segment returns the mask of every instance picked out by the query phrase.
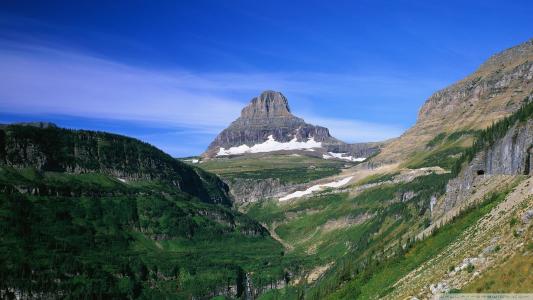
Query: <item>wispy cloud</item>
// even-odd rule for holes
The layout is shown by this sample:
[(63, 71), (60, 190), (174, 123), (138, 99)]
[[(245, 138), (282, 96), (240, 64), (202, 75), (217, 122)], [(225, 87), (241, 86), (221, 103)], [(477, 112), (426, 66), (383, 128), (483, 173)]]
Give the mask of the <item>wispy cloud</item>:
[(124, 65), (76, 53), (64, 52), (49, 48), (31, 47), (3, 47), (0, 51), (0, 109), (6, 112), (34, 114), (61, 114), (85, 117), (94, 117), (121, 120), (145, 121), (195, 127), (216, 128), (226, 124), (238, 115), (242, 104), (220, 94), (212, 93), (216, 84), (192, 74), (184, 72), (169, 73), (142, 69)]
[[(0, 40), (0, 110), (6, 113), (36, 115), (57, 114), (85, 118), (96, 118), (121, 121), (145, 122), (171, 128), (188, 128), (190, 133), (214, 135), (237, 117), (244, 104), (253, 96), (265, 89), (279, 90), (287, 94), (291, 102), (307, 121), (330, 128), (332, 134), (341, 139), (352, 142), (384, 140), (401, 134), (404, 126), (388, 125), (379, 121), (364, 121), (351, 119), (344, 116), (337, 117), (334, 111), (324, 115), (315, 111), (329, 105), (352, 93), (358, 93), (359, 97), (377, 98), (390, 97), (423, 97), (418, 90), (408, 86), (413, 79), (396, 76), (358, 76), (343, 74), (281, 72), (277, 73), (234, 73), (228, 72), (200, 73), (183, 70), (155, 70), (115, 62), (77, 51)], [(418, 83), (432, 89), (438, 83), (427, 80)], [(169, 150), (176, 146), (164, 145)]]

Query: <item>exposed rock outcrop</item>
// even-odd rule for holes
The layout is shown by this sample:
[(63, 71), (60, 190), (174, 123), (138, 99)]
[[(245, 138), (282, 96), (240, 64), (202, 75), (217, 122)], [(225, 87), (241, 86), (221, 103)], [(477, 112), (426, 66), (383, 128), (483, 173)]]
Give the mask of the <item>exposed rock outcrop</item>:
[(258, 180), (259, 179), (235, 178), (226, 183), (230, 186), (230, 191), (234, 198), (234, 200), (237, 205), (241, 205), (245, 203), (254, 202), (264, 199), (283, 196), (288, 191), (304, 185), (288, 185), (284, 184), (277, 178), (270, 178)]

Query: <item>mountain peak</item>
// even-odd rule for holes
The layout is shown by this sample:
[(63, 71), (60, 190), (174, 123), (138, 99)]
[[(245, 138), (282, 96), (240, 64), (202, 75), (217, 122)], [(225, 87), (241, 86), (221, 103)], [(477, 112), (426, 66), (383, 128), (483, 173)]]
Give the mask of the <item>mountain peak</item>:
[(292, 117), (287, 99), (282, 93), (270, 90), (268, 90), (261, 93), (258, 97), (254, 97), (249, 104), (242, 110), (241, 114), (241, 118), (252, 119), (256, 119), (284, 117)]
[(271, 152), (281, 150), (309, 150), (319, 157), (324, 153), (329, 151), (337, 153), (349, 153), (361, 157), (367, 157), (377, 150), (374, 146), (369, 146), (365, 144), (347, 144), (340, 141), (331, 136), (327, 128), (308, 124), (304, 120), (293, 115), (290, 110), (287, 98), (282, 93), (270, 90), (266, 90), (252, 100), (242, 111), (240, 117), (233, 122), (216, 137), (203, 155), (205, 157), (222, 156), (228, 153), (244, 153)]

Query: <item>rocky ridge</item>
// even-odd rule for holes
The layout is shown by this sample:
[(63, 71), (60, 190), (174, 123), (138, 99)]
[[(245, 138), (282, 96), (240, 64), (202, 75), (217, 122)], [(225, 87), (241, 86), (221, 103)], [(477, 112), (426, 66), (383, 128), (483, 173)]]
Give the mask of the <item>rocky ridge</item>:
[(530, 95), (533, 88), (533, 39), (497, 54), (488, 59), (477, 71), (458, 82), (433, 94), (425, 103), (420, 110), (416, 124), (397, 139), (386, 145), (374, 160), (375, 163), (387, 163), (403, 161), (415, 153), (423, 151), (426, 143), (441, 132), (449, 133), (462, 130), (482, 129), (510, 114), (517, 110)]

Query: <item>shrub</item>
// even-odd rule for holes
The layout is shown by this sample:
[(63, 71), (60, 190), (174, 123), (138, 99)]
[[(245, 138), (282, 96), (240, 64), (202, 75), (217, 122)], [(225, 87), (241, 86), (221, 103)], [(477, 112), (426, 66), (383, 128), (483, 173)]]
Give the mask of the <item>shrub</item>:
[(475, 268), (474, 265), (470, 264), (469, 264), (466, 269), (468, 273), (472, 273), (473, 272)]

